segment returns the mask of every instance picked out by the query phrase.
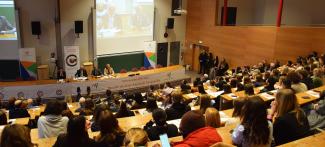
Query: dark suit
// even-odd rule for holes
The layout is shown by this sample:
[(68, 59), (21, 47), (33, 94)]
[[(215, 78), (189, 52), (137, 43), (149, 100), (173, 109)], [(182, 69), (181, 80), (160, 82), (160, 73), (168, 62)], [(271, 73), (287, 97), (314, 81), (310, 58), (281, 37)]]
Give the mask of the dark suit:
[(57, 79), (66, 79), (66, 72), (64, 71), (60, 72), (59, 70), (57, 73)]
[(80, 69), (76, 71), (78, 72), (75, 74), (75, 77), (88, 77), (87, 71), (83, 69)]
[(102, 75), (101, 71), (100, 71), (97, 69), (93, 69), (91, 74), (93, 75), (91, 76), (98, 76)]

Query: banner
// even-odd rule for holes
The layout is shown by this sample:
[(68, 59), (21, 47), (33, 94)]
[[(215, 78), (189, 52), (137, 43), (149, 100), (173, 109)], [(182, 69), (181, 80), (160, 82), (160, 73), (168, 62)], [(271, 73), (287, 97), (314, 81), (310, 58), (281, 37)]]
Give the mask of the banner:
[(107, 79), (89, 80), (76, 82), (64, 83), (48, 84), (38, 85), (20, 86), (16, 86), (0, 87), (0, 96), (7, 100), (11, 96), (29, 98), (36, 98), (38, 95), (44, 98), (51, 98), (60, 97), (68, 95), (77, 95), (76, 91), (77, 87), (81, 87), (82, 94), (86, 94), (86, 90), (88, 86), (91, 87), (91, 93), (105, 93), (106, 90), (109, 89), (113, 91), (127, 90), (155, 85), (163, 84), (167, 82), (180, 81), (191, 77), (186, 76), (184, 68), (180, 68), (172, 71), (168, 71), (150, 74), (146, 74), (137, 76), (129, 77), (122, 77)]
[(156, 42), (154, 41), (149, 41), (145, 42), (145, 48), (144, 53), (145, 51), (144, 62), (144, 67), (155, 67), (157, 62), (156, 49)]
[(36, 72), (37, 72), (36, 58), (35, 49), (36, 48), (20, 48), (19, 51), (20, 69), (21, 77), (25, 80), (35, 80), (37, 76)]
[(80, 67), (80, 63), (79, 50), (79, 46), (64, 46), (64, 65), (66, 73), (67, 78), (75, 77), (74, 76), (75, 74)]

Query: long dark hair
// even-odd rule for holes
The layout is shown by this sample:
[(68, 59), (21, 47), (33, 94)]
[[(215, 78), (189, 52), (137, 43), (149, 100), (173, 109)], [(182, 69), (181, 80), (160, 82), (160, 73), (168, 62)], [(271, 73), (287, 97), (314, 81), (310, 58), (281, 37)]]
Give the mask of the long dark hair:
[(100, 137), (99, 141), (102, 142), (102, 141), (105, 142), (110, 143), (114, 142), (118, 135), (124, 133), (122, 129), (120, 127), (118, 123), (118, 121), (111, 111), (107, 110), (100, 112), (99, 122), (100, 130)]
[(245, 129), (243, 133), (244, 137), (244, 139), (248, 141), (251, 144), (259, 145), (262, 144), (264, 145), (269, 143), (270, 132), (267, 117), (267, 111), (266, 106), (263, 100), (258, 96), (253, 96), (248, 99), (244, 106), (242, 110), (241, 120), (241, 124), (243, 125)]
[(156, 100), (153, 98), (148, 98), (147, 101), (146, 106), (146, 110), (149, 112), (153, 112), (156, 108), (157, 110), (158, 106)]
[(8, 123), (7, 120), (6, 112), (2, 110), (0, 110), (0, 125), (6, 125)]
[(88, 131), (87, 133), (85, 125), (86, 123), (86, 118), (83, 116), (77, 116), (70, 118), (68, 123), (67, 130), (67, 139), (68, 145), (75, 146), (80, 146), (85, 145), (83, 144), (88, 142), (86, 141), (89, 141)]
[(130, 112), (128, 108), (127, 107), (126, 102), (122, 101), (120, 105), (120, 107), (118, 111), (115, 116), (119, 118), (123, 117), (127, 117), (130, 116)]
[(203, 114), (204, 114), (207, 108), (210, 107), (211, 107), (211, 100), (209, 96), (210, 95), (205, 94), (203, 95), (201, 95), (200, 98), (200, 110), (202, 113)]
[(22, 147), (32, 147), (36, 145), (31, 142), (30, 129), (22, 125), (14, 124), (12, 125), (8, 125), (3, 129), (1, 137), (1, 142), (0, 146), (3, 147), (13, 147), (17, 146)]

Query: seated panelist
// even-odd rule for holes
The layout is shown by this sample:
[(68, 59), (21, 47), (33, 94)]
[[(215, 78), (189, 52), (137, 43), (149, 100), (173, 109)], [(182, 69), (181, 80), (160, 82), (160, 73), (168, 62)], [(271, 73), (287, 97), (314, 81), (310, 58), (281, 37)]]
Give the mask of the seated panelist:
[(59, 68), (59, 70), (57, 72), (57, 78), (58, 80), (62, 79), (66, 79), (66, 72), (62, 69), (64, 68)]
[(107, 64), (104, 69), (104, 74), (105, 76), (114, 75), (115, 73), (113, 69), (110, 65), (111, 64)]
[(81, 66), (79, 70), (78, 69), (75, 75), (75, 77), (88, 77), (87, 71), (84, 69), (85, 68)]
[(94, 66), (91, 74), (93, 74), (91, 75), (96, 77), (97, 76), (101, 76), (102, 74), (100, 70), (96, 67)]

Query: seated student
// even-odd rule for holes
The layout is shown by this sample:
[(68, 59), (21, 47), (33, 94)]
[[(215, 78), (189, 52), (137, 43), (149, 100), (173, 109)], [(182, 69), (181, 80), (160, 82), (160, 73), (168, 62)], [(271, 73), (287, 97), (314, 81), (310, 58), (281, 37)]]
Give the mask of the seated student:
[(129, 110), (127, 107), (126, 103), (123, 101), (122, 101), (120, 105), (120, 107), (118, 111), (115, 115), (116, 118), (121, 118), (126, 117), (135, 116), (134, 112)]
[(297, 101), (296, 95), (295, 95), (293, 90), (289, 89), (283, 89), (278, 91), (275, 101), (272, 102), (271, 107), (271, 113), (269, 117), (270, 118), (274, 117), (274, 122), (273, 124), (274, 128), (274, 132), (273, 132), (276, 145), (280, 145), (289, 142), (299, 139), (308, 135), (310, 127), (308, 121), (308, 120), (304, 113), (302, 109), (299, 108), (299, 105)]
[(90, 126), (90, 122), (83, 116), (75, 116), (77, 117), (70, 118), (67, 128), (67, 133), (61, 134), (57, 137), (57, 139), (53, 147), (95, 147), (96, 145), (94, 140), (90, 139), (88, 134), (88, 130)]
[(78, 69), (75, 75), (75, 77), (78, 77), (76, 78), (81, 77), (88, 77), (87, 71), (85, 70), (83, 66), (81, 66), (79, 70)]
[(266, 83), (268, 84), (259, 92), (261, 93), (270, 91), (275, 90), (274, 86), (276, 83), (276, 79), (272, 76), (271, 76), (267, 79)]
[(87, 100), (83, 97), (82, 96), (79, 100), (79, 108), (76, 109), (75, 112), (82, 112), (80, 111), (84, 110), (85, 106), (85, 101)]
[(105, 104), (100, 104), (95, 107), (95, 108), (91, 122), (92, 122), (91, 125), (91, 131), (94, 132), (98, 131), (100, 130), (99, 123), (99, 117), (101, 113), (102, 112), (106, 110), (109, 110), (109, 106)]
[(257, 74), (259, 75), (256, 75), (254, 85), (254, 87), (259, 87), (264, 85), (264, 83), (263, 76), (261, 74)]
[(93, 115), (94, 108), (95, 106), (93, 102), (90, 98), (87, 98), (85, 101), (84, 106), (84, 110), (83, 108), (80, 112), (80, 115), (89, 116), (89, 115)]
[(319, 68), (315, 68), (313, 71), (312, 82), (313, 80), (313, 85), (315, 88), (323, 86), (323, 82), (322, 79), (324, 78), (324, 74), (322, 70)]
[(153, 98), (149, 97), (147, 100), (146, 107), (146, 111), (150, 113), (152, 113), (156, 108), (157, 110), (158, 106), (156, 100)]
[(203, 84), (203, 83), (199, 77), (198, 78), (197, 77), (193, 83), (193, 87), (198, 87), (198, 86)]
[(7, 115), (6, 117), (6, 112), (4, 110), (0, 110), (0, 125), (7, 125), (8, 124)]
[(245, 89), (244, 85), (239, 82), (238, 81), (236, 88), (237, 88), (236, 92), (243, 91)]
[(234, 110), (232, 116), (232, 118), (230, 118), (226, 121), (225, 126), (229, 126), (234, 124), (238, 124), (240, 123), (241, 111), (243, 107), (247, 101), (247, 98), (240, 97), (240, 98), (235, 99), (233, 102)]
[(252, 84), (251, 80), (249, 76), (244, 76), (243, 81), (244, 86), (245, 85), (248, 84)]
[(34, 144), (33, 144), (31, 140), (30, 129), (22, 125), (16, 124), (12, 124), (14, 125), (8, 125), (5, 127), (4, 128), (2, 132), (0, 146), (3, 147), (33, 147), (38, 145)]
[(113, 113), (107, 110), (100, 112), (99, 121), (100, 131), (99, 135), (95, 137), (95, 141), (99, 144), (96, 146), (101, 147), (111, 147), (120, 146), (123, 144), (123, 140), (125, 136), (125, 132), (121, 129), (116, 118), (113, 114)]
[(217, 79), (217, 83), (214, 85), (218, 88), (220, 89), (218, 90), (223, 90), (223, 85), (226, 84), (227, 84), (227, 83), (223, 77), (218, 77)]
[(213, 108), (207, 108), (204, 114), (205, 114), (205, 118), (206, 126), (209, 127), (217, 128), (221, 127), (221, 123), (219, 111), (217, 109)]
[(74, 115), (69, 108), (67, 102), (63, 101), (60, 101), (60, 102), (62, 109), (62, 113), (61, 113), (63, 117), (65, 116), (69, 118), (72, 118)]
[(181, 86), (181, 91), (185, 93), (189, 93), (191, 90), (191, 86), (187, 84), (189, 83), (185, 80), (183, 80), (181, 85), (180, 88)]
[(66, 79), (66, 73), (63, 69), (63, 68), (60, 67), (58, 71), (57, 72), (57, 78), (58, 80), (62, 79)]
[[(231, 109), (228, 107), (232, 107), (231, 103), (229, 106), (229, 103), (226, 101), (221, 101), (222, 98), (220, 97), (223, 95), (232, 93), (232, 90), (230, 85), (228, 84), (224, 84), (223, 87), (223, 93), (218, 96), (214, 99), (215, 103), (213, 104), (213, 108), (214, 107), (218, 110), (223, 109), (227, 109), (227, 108)], [(221, 106), (222, 108), (219, 107)]]
[(97, 76), (101, 76), (102, 74), (100, 70), (95, 66), (93, 66), (93, 71), (92, 69), (91, 75), (95, 77)]
[(179, 129), (184, 139), (183, 141), (173, 143), (172, 145), (175, 147), (189, 146), (206, 147), (214, 144), (218, 142), (222, 142), (222, 139), (215, 128), (210, 127), (206, 127), (204, 115), (198, 111), (190, 111), (186, 113), (185, 113), (181, 120), (180, 127)]
[(244, 147), (257, 146), (261, 146), (270, 147), (273, 139), (273, 127), (272, 122), (268, 121), (267, 118), (267, 110), (263, 100), (258, 96), (252, 96), (254, 97), (249, 97), (242, 110), (240, 120), (241, 120), (240, 125), (235, 128), (232, 134), (232, 142), (236, 145)]
[(146, 103), (144, 102), (143, 101), (143, 97), (141, 93), (139, 92), (138, 92), (134, 94), (134, 98), (133, 102), (131, 106), (131, 110), (137, 109), (141, 109), (146, 107)]
[(178, 129), (175, 125), (171, 124), (167, 124), (166, 120), (167, 118), (165, 111), (159, 108), (155, 110), (154, 110), (152, 114), (153, 120), (149, 121), (144, 127), (144, 129), (147, 133), (151, 141), (158, 140), (159, 140), (159, 135), (163, 134), (167, 134), (169, 138), (170, 137), (175, 137), (179, 135), (178, 130)]
[(202, 95), (199, 97), (200, 110), (202, 114), (204, 114), (207, 108), (212, 107), (210, 96), (206, 94)]
[(171, 92), (175, 89), (174, 88), (171, 84), (172, 83), (167, 82), (167, 84), (166, 82), (162, 90), (162, 94), (165, 95), (165, 96), (171, 94), (169, 93), (173, 93)]
[(142, 130), (144, 129), (136, 128), (132, 128), (127, 131), (123, 142), (123, 146), (128, 147), (145, 147), (149, 141), (148, 135), (147, 135), (146, 131)]
[(320, 97), (319, 99), (320, 101), (315, 104), (312, 105), (312, 110), (309, 112), (308, 117), (307, 116), (311, 128), (325, 128), (325, 91), (323, 91), (320, 93)]
[(27, 107), (24, 107), (23, 102), (22, 100), (16, 100), (15, 103), (15, 108), (10, 110), (9, 111), (9, 119), (22, 118), (26, 117), (30, 117), (30, 115), (27, 110)]
[(254, 88), (255, 87), (251, 84), (246, 84), (244, 87), (245, 94), (248, 96), (250, 96), (255, 95)]
[(166, 109), (167, 119), (168, 120), (172, 120), (181, 118), (186, 112), (191, 110), (191, 107), (183, 103), (182, 102), (183, 97), (181, 92), (176, 91), (174, 92), (173, 92), (171, 96), (172, 100), (172, 104), (171, 107)]
[(199, 85), (198, 88), (198, 92), (201, 94), (207, 94), (205, 90), (203, 85)]
[(303, 83), (301, 83), (301, 78), (299, 74), (297, 72), (293, 71), (288, 73), (287, 77), (292, 83), (291, 87), (295, 92), (296, 93), (304, 92), (308, 90), (307, 86)]
[(114, 96), (112, 95), (112, 91), (110, 90), (106, 90), (106, 99), (103, 101), (106, 101), (108, 106), (109, 106), (109, 109), (113, 112), (117, 112), (119, 108), (118, 107), (118, 103), (115, 103), (118, 101), (116, 101)]
[(281, 76), (279, 80), (279, 89), (291, 89), (291, 81), (286, 77), (285, 76)]
[(304, 70), (299, 70), (298, 72), (299, 74), (302, 78), (301, 82), (305, 84), (306, 85), (308, 89), (313, 89), (314, 87), (312, 78), (309, 76), (308, 71)]
[(61, 106), (62, 106), (58, 100), (50, 100), (46, 105), (44, 112), (44, 115), (39, 117), (37, 125), (38, 130), (38, 134), (39, 138), (45, 138), (56, 137), (61, 134), (64, 133), (66, 133), (67, 125), (69, 120), (68, 117), (62, 117), (62, 111)]
[(104, 69), (104, 74), (105, 76), (114, 75), (115, 73), (113, 69), (110, 65), (111, 64), (106, 64), (105, 68)]
[(16, 98), (14, 97), (10, 97), (8, 100), (8, 105), (7, 110), (15, 109), (15, 104)]

